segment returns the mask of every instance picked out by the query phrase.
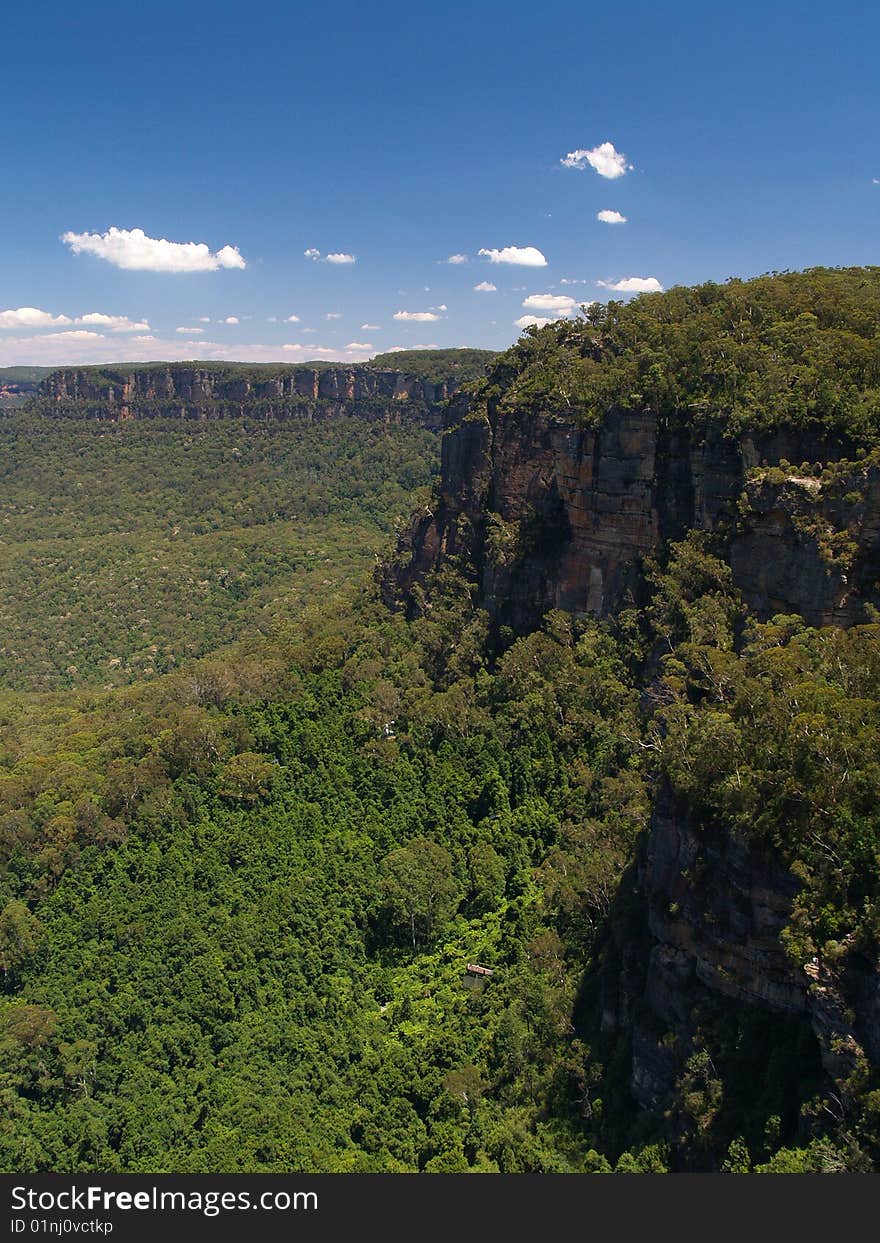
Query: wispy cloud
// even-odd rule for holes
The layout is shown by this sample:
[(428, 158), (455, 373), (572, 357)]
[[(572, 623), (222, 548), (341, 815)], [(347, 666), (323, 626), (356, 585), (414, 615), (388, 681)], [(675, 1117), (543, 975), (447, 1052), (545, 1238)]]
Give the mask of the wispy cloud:
[(597, 212), (597, 220), (604, 223), (611, 224), (618, 224), (627, 222), (627, 218), (619, 212), (615, 210), (604, 209)]
[(245, 268), (246, 262), (237, 247), (227, 245), (213, 253), (206, 243), (186, 242), (182, 243), (148, 237), (141, 228), (128, 230), (112, 227), (104, 234), (65, 232), (61, 240), (70, 247), (74, 254), (90, 254), (102, 259), (121, 269), (173, 273), (186, 273)]
[(364, 323), (360, 325), (361, 330), (366, 331), (379, 331), (381, 326), (377, 325), (368, 323)]
[(440, 315), (430, 311), (417, 312), (403, 311), (396, 311), (393, 316), (394, 321), (429, 322), (440, 320)]
[(633, 168), (623, 153), (617, 151), (611, 142), (606, 141), (591, 149), (578, 149), (569, 153), (560, 160), (561, 164), (566, 167), (582, 170), (589, 166), (604, 178), (617, 179)]
[(489, 281), (483, 281), (473, 286), (473, 291), (478, 292), (497, 292), (497, 286)]
[(134, 321), (125, 316), (115, 316), (96, 312), (92, 312), (76, 318), (76, 324), (88, 326), (106, 328), (111, 331), (123, 333), (132, 332), (144, 333), (150, 331), (150, 324), (145, 321)]
[(365, 352), (372, 351), (374, 347), (368, 343), (349, 342), (345, 347), (346, 351)]
[(184, 326), (176, 327), (175, 332), (182, 335), (199, 335), (203, 334), (205, 330), (199, 327)]
[(467, 263), (468, 259), (467, 255), (460, 253), (456, 253), (449, 256), (444, 262), (451, 265), (461, 265)]
[(630, 293), (653, 292), (663, 292), (663, 285), (654, 277), (633, 277), (621, 278), (617, 282), (597, 281), (597, 285), (616, 292)]
[(478, 255), (487, 257), (491, 263), (501, 263), (534, 267), (542, 267), (547, 265), (547, 259), (540, 250), (531, 246), (524, 247), (509, 246), (498, 249), (490, 248), (481, 248)]
[(301, 322), (300, 317), (294, 314), (291, 314), (285, 318), (284, 322), (289, 323), (297, 323)]
[(327, 320), (337, 320), (343, 317), (342, 313), (336, 312), (327, 312), (324, 317)]

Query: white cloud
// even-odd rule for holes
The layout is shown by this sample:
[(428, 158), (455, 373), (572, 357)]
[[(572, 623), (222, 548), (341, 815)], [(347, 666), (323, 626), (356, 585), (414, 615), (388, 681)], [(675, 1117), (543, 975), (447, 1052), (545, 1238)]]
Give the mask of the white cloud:
[(532, 246), (524, 247), (509, 246), (499, 249), (483, 248), (478, 251), (479, 255), (487, 257), (491, 263), (505, 263), (523, 266), (542, 267), (547, 265), (547, 260), (540, 250)]
[(346, 351), (367, 352), (372, 351), (374, 347), (368, 343), (349, 342), (345, 347)]
[(339, 347), (324, 347), (312, 345), (305, 345), (301, 343), (285, 343), (281, 348), (286, 351), (304, 353), (310, 357), (317, 354), (339, 354)]
[(523, 315), (514, 322), (515, 326), (521, 329), (532, 326), (539, 327), (543, 327), (558, 320), (546, 317), (538, 317), (531, 315)]
[(575, 279), (561, 278), (560, 284), (565, 286), (584, 285), (588, 283), (587, 280), (576, 278)]
[(615, 282), (597, 281), (597, 285), (618, 292), (630, 293), (651, 292), (663, 292), (663, 287), (655, 277), (630, 277), (621, 279)]
[(68, 325), (73, 322), (70, 318), (64, 315), (53, 316), (51, 313), (31, 307), (21, 307), (16, 309), (11, 309), (0, 312), (0, 328), (31, 328), (54, 327)]
[(617, 151), (612, 143), (606, 141), (591, 149), (578, 149), (569, 153), (559, 161), (563, 166), (582, 170), (589, 165), (601, 176), (610, 179), (615, 179), (623, 175), (633, 167), (627, 160), (624, 154)]
[(183, 335), (199, 335), (204, 332), (204, 328), (181, 326), (175, 329), (176, 333)]
[(342, 313), (334, 312), (329, 312), (325, 314), (324, 318), (328, 320), (337, 320), (343, 317)]
[(482, 281), (473, 287), (474, 292), (497, 292), (497, 286), (489, 281)]
[(211, 322), (210, 317), (208, 316), (199, 317), (199, 322), (207, 324)]
[(459, 265), (467, 263), (468, 260), (466, 254), (457, 253), (449, 256), (444, 262), (451, 265)]
[(550, 293), (530, 294), (523, 300), (522, 305), (526, 309), (558, 312), (563, 315), (569, 314), (577, 307), (576, 299), (566, 295), (555, 295)]
[(602, 209), (597, 214), (597, 220), (604, 223), (613, 224), (625, 223), (628, 219), (619, 212), (615, 210)]
[(361, 330), (368, 331), (379, 331), (381, 326), (368, 323), (364, 323), (360, 325)]
[(60, 342), (77, 341), (81, 341), (106, 340), (106, 337), (102, 334), (83, 329), (74, 330), (47, 334), (43, 339), (47, 341), (56, 341)]
[(324, 255), (316, 248), (308, 248), (303, 253), (305, 257), (314, 261), (321, 261), (336, 265), (348, 265), (356, 263), (356, 256), (343, 252), (334, 252)]
[(238, 325), (240, 321), (238, 317), (234, 316), (227, 316), (222, 322), (228, 325)]
[(111, 227), (105, 234), (65, 232), (61, 240), (72, 248), (73, 254), (88, 253), (105, 260), (122, 269), (172, 273), (213, 271), (223, 268), (244, 269), (246, 262), (237, 248), (228, 245), (213, 253), (206, 244), (193, 242), (179, 243), (149, 237), (139, 228), (128, 230)]
[(82, 325), (107, 328), (114, 332), (149, 332), (151, 326), (145, 321), (134, 321), (124, 316), (113, 316), (95, 312), (78, 317), (75, 322)]
[(436, 343), (416, 343), (418, 344), (397, 345), (391, 346), (383, 352), (390, 353), (414, 350), (434, 350), (440, 348)]
[[(285, 318), (284, 322), (289, 323), (297, 323), (301, 322), (300, 317), (294, 314), (292, 314)], [(274, 318), (272, 322), (275, 322)]]
[(423, 312), (396, 311), (392, 318), (397, 321), (428, 322), (433, 322), (439, 320), (440, 315), (429, 311)]

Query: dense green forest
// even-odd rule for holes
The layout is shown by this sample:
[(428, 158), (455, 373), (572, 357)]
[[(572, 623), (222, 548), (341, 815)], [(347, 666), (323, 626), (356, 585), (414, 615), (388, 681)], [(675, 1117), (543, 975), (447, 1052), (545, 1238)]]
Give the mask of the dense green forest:
[(436, 383), (452, 378), (464, 382), (481, 378), (487, 367), (497, 355), (494, 351), (475, 349), (459, 348), (455, 349), (421, 350), (401, 350), (375, 355), (368, 365), (375, 368), (387, 368), (404, 371), (408, 375)]
[(329, 606), (368, 567), (412, 507), (414, 492), (429, 483), (436, 467), (437, 437), (411, 423), (389, 426), (340, 417), (311, 427), (299, 422), (215, 421), (210, 424), (164, 419), (99, 424), (23, 413), (0, 419), (0, 685), (44, 691), (81, 684), (111, 685), (160, 674), (185, 659), (210, 652), (248, 627), (270, 628), (277, 610), (294, 611), (319, 590)]
[[(840, 1070), (830, 1079), (806, 1016), (701, 993), (688, 1016), (690, 1044), (665, 1105), (639, 1110), (630, 1092), (632, 1050), (625, 1026), (608, 1024), (609, 996), (644, 957), (648, 937), (641, 886), (647, 828), (662, 799), (677, 803), (703, 841), (720, 835), (774, 859), (796, 885), (781, 943), (796, 968), (877, 962), (880, 945), (880, 624), (812, 629), (797, 616), (751, 617), (734, 586), (722, 539), (701, 531), (663, 546), (643, 565), (644, 598), (603, 621), (552, 610), (535, 632), (493, 641), (468, 563), (448, 558), (424, 585), (421, 610), (411, 620), (383, 606), (366, 565), (435, 466), (429, 433), (352, 424), (248, 428), (217, 422), (171, 432), (155, 423), (44, 428), (8, 420), (4, 528), (9, 583), (23, 583), (26, 549), (60, 541), (74, 567), (103, 539), (128, 541), (70, 590), (71, 612), (93, 591), (114, 644), (120, 558), (152, 557), (174, 524), (187, 539), (169, 566), (192, 565), (210, 537), (242, 576), (263, 563), (245, 533), (265, 530), (267, 559), (305, 522), (326, 571), (293, 553), (276, 577), (243, 588), (241, 611), (202, 611), (202, 647), (178, 651), (180, 585), (152, 596), (151, 620), (176, 655), (149, 678), (105, 689), (108, 644), (71, 689), (0, 695), (0, 1166), (9, 1171), (94, 1171), (863, 1172), (880, 1166), (880, 1082), (874, 1061), (837, 1035)], [(788, 275), (643, 299), (527, 335), (496, 362), (475, 399), (556, 403), (570, 378), (586, 384), (585, 419), (678, 339), (685, 361), (714, 322), (718, 341), (731, 339), (730, 305), (764, 319), (737, 365), (728, 404), (708, 380), (701, 393), (735, 427), (758, 412), (742, 394), (773, 379), (760, 333), (814, 315), (804, 350), (833, 409), (806, 399), (801, 364), (779, 347), (775, 364), (790, 377), (768, 419), (827, 419), (871, 446), (876, 429), (875, 364), (851, 359), (876, 347), (876, 269), (863, 273)], [(4, 637), (32, 636), (8, 680), (24, 686), (64, 684), (43, 650), (60, 621), (23, 590)], [(850, 362), (825, 349), (825, 332), (852, 334)], [(669, 1052), (681, 1037), (671, 1027), (654, 1032), (655, 1048)], [(669, 402), (696, 393), (696, 379), (678, 378)], [(95, 638), (96, 621), (82, 620), (80, 644)]]
[(591, 303), (577, 320), (562, 320), (542, 331), (527, 330), (517, 345), (499, 357), (478, 390), (481, 399), (501, 401), (504, 408), (576, 414), (594, 423), (611, 407), (687, 410), (720, 418), (732, 434), (748, 428), (821, 425), (874, 444), (880, 425), (880, 267), (865, 267), (771, 274), (752, 280), (681, 287), (623, 302)]

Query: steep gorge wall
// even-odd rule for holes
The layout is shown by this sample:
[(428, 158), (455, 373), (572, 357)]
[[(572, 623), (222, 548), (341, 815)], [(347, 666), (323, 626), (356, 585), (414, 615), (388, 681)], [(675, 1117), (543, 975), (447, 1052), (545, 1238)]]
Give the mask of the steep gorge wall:
[(115, 420), (156, 417), (211, 419), (230, 417), (317, 419), (347, 413), (384, 421), (414, 420), (437, 430), (442, 422), (442, 406), (458, 386), (454, 379), (433, 382), (397, 371), (354, 367), (291, 367), (263, 377), (256, 368), (250, 373), (239, 368), (204, 368), (174, 364), (126, 371), (81, 368), (56, 370), (40, 384), (37, 407), (45, 412), (89, 418)]
[[(721, 533), (735, 584), (756, 616), (799, 612), (809, 624), (847, 626), (865, 619), (877, 598), (880, 575), (880, 463), (834, 435), (791, 429), (733, 438), (716, 422), (660, 417), (650, 411), (615, 410), (596, 428), (545, 415), (472, 411), (459, 399), (450, 405), (439, 486), (430, 506), (416, 515), (382, 577), (386, 600), (416, 613), (422, 605), (416, 587), (448, 558), (458, 558), (476, 581), (478, 601), (496, 623), (521, 634), (535, 628), (550, 607), (600, 616), (644, 599), (643, 559), (695, 528)], [(626, 918), (613, 925), (603, 964), (602, 1026), (631, 1042), (630, 1091), (640, 1108), (669, 1111), (686, 1061), (695, 1049), (695, 1015), (701, 1006), (757, 1010), (772, 1024), (788, 1024), (813, 1040), (815, 1067), (846, 1113), (846, 1080), (866, 1062), (880, 1067), (880, 965), (852, 952), (833, 965), (817, 959), (801, 968), (788, 957), (780, 935), (790, 919), (800, 883), (771, 849), (694, 820), (689, 809), (663, 787), (656, 792), (649, 833), (643, 843)]]
[(690, 528), (724, 531), (728, 537), (734, 579), (751, 609), (762, 618), (780, 612), (799, 613), (811, 624), (852, 624), (876, 595), (880, 568), (880, 476), (877, 466), (852, 467), (848, 489), (824, 487), (812, 474), (752, 470), (784, 461), (822, 463), (849, 456), (852, 447), (832, 436), (792, 430), (730, 438), (718, 422), (662, 417), (651, 411), (614, 410), (595, 428), (552, 416), (515, 413), (479, 415), (453, 402), (457, 424), (445, 435), (440, 488), (429, 510), (415, 516), (384, 579), (387, 599), (406, 600), (409, 590), (446, 557), (464, 554), (478, 580), (480, 602), (496, 623), (524, 634), (552, 607), (605, 616), (640, 595), (640, 563), (666, 540), (682, 538)]

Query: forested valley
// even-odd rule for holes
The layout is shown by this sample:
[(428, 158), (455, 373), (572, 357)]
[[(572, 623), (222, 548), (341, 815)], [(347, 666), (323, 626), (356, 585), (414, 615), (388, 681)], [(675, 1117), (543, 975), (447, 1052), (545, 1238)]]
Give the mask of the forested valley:
[[(427, 500), (440, 455), (437, 434), (407, 424), (83, 423), (17, 411), (4, 417), (0, 789), (0, 1071), (0, 1162), (13, 1171), (865, 1172), (880, 1161), (880, 1075), (871, 1029), (880, 936), (880, 624), (869, 594), (853, 624), (808, 625), (797, 612), (758, 616), (736, 584), (726, 526), (682, 532), (640, 559), (637, 590), (600, 616), (553, 607), (526, 633), (498, 623), (486, 594), (485, 547), (468, 532), (389, 608), (386, 567), (410, 509), (450, 503), (441, 481)], [(841, 440), (833, 462), (760, 464), (762, 486), (797, 487), (810, 496), (857, 476), (867, 497), (880, 425), (880, 286), (876, 268), (657, 294), (528, 333), (472, 386), (465, 422), (523, 414), (597, 424), (623, 403), (706, 413), (735, 437), (757, 424), (829, 429)], [(776, 1003), (681, 974), (682, 1012), (665, 1024), (651, 989), (651, 945), (682, 965), (691, 946), (662, 943), (661, 920), (696, 919), (721, 956), (737, 949), (723, 920), (716, 859), (736, 848), (756, 875), (760, 857), (786, 900), (782, 931), (760, 953), (827, 1004)], [(671, 896), (647, 916), (660, 822), (672, 819), (698, 843)], [(517, 530), (489, 517), (491, 556), (526, 571), (545, 547), (527, 512)], [(803, 529), (829, 563), (868, 538), (864, 503), (859, 528), (838, 539), (817, 510)], [(638, 1095), (646, 1047), (669, 1080), (665, 1097)], [(697, 359), (724, 361), (700, 377)]]

